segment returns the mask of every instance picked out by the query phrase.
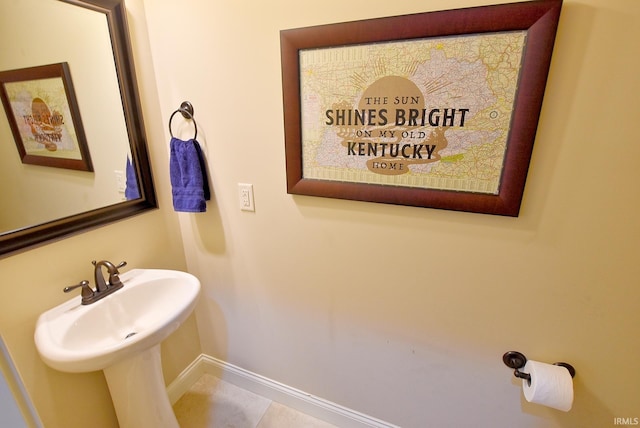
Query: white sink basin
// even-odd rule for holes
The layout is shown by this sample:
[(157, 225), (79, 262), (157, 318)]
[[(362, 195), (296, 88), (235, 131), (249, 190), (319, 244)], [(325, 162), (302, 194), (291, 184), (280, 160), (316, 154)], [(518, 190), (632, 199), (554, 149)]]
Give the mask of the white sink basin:
[(179, 327), (190, 314), (194, 308), (200, 288), (200, 281), (192, 275), (180, 271), (149, 269), (134, 269), (119, 275), (125, 287), (90, 305), (81, 305), (80, 295), (43, 313), (38, 319), (35, 332), (36, 347), (45, 363), (55, 369), (66, 372), (85, 372), (102, 370), (140, 352), (157, 345)]

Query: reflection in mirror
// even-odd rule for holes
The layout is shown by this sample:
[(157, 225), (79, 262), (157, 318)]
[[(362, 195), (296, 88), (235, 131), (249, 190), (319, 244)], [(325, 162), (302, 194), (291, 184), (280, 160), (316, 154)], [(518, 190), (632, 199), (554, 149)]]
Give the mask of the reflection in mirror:
[[(0, 73), (52, 64), (68, 63), (74, 98), (78, 107), (80, 120), (64, 132), (74, 134), (74, 127), (83, 130), (94, 171), (77, 170), (47, 165), (23, 163), (10, 122), (22, 101), (26, 107), (37, 95), (53, 112), (60, 101), (42, 81), (25, 77), (26, 83), (19, 94), (10, 96), (10, 105), (0, 111), (0, 254), (4, 254), (156, 207), (155, 197), (146, 147), (146, 143), (123, 4), (122, 0), (22, 0), (18, 2), (0, 2)], [(52, 158), (65, 156), (63, 145), (45, 150), (39, 135), (27, 127), (22, 135), (23, 145)], [(1, 90), (7, 89), (3, 80)]]

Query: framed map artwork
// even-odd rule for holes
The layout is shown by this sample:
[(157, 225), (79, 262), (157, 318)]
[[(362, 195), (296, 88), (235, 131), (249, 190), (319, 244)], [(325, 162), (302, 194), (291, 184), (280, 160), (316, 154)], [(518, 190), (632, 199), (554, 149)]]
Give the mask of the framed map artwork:
[(87, 171), (93, 171), (92, 164), (68, 65), (67, 62), (0, 72), (0, 94), (22, 163)]
[(287, 193), (512, 216), (518, 217), (531, 156), (561, 8), (563, 0), (540, 0), (401, 16), (286, 30), (281, 31), (281, 49), (287, 180)]

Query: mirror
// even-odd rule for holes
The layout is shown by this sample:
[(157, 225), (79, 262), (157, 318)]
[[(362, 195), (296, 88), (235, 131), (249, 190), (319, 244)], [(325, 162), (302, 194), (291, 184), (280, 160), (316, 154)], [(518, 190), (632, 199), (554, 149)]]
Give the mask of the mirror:
[[(111, 222), (157, 207), (136, 80), (123, 0), (22, 0), (18, 2), (0, 2), (0, 72), (30, 69), (53, 64), (66, 64), (79, 119), (72, 126), (82, 131), (92, 166), (90, 170), (69, 169), (47, 158), (59, 155), (42, 151), (47, 162), (35, 165), (24, 161), (18, 149), (15, 128), (10, 119), (20, 115), (7, 111), (7, 106), (0, 110), (0, 198), (2, 209), (0, 215), (0, 255), (5, 254)], [(34, 78), (26, 77), (30, 85)], [(1, 91), (8, 87), (4, 82)]]

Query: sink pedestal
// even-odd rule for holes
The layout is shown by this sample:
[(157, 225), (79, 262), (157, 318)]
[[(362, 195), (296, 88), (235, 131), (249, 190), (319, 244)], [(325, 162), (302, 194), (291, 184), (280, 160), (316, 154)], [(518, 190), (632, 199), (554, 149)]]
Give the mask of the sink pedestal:
[(119, 422), (120, 428), (179, 428), (176, 418), (166, 391), (161, 364), (160, 343), (150, 348), (122, 361), (104, 369), (105, 375)]
[(103, 370), (106, 378), (119, 423), (121, 428), (179, 428), (165, 388), (161, 364), (160, 343), (171, 335), (187, 318), (194, 310), (200, 290), (200, 281), (191, 274), (178, 271), (155, 269), (133, 269), (121, 275), (122, 289), (88, 305), (82, 305), (79, 295), (41, 314), (36, 324), (34, 338), (37, 349), (44, 362), (51, 367), (62, 372), (79, 373)]

